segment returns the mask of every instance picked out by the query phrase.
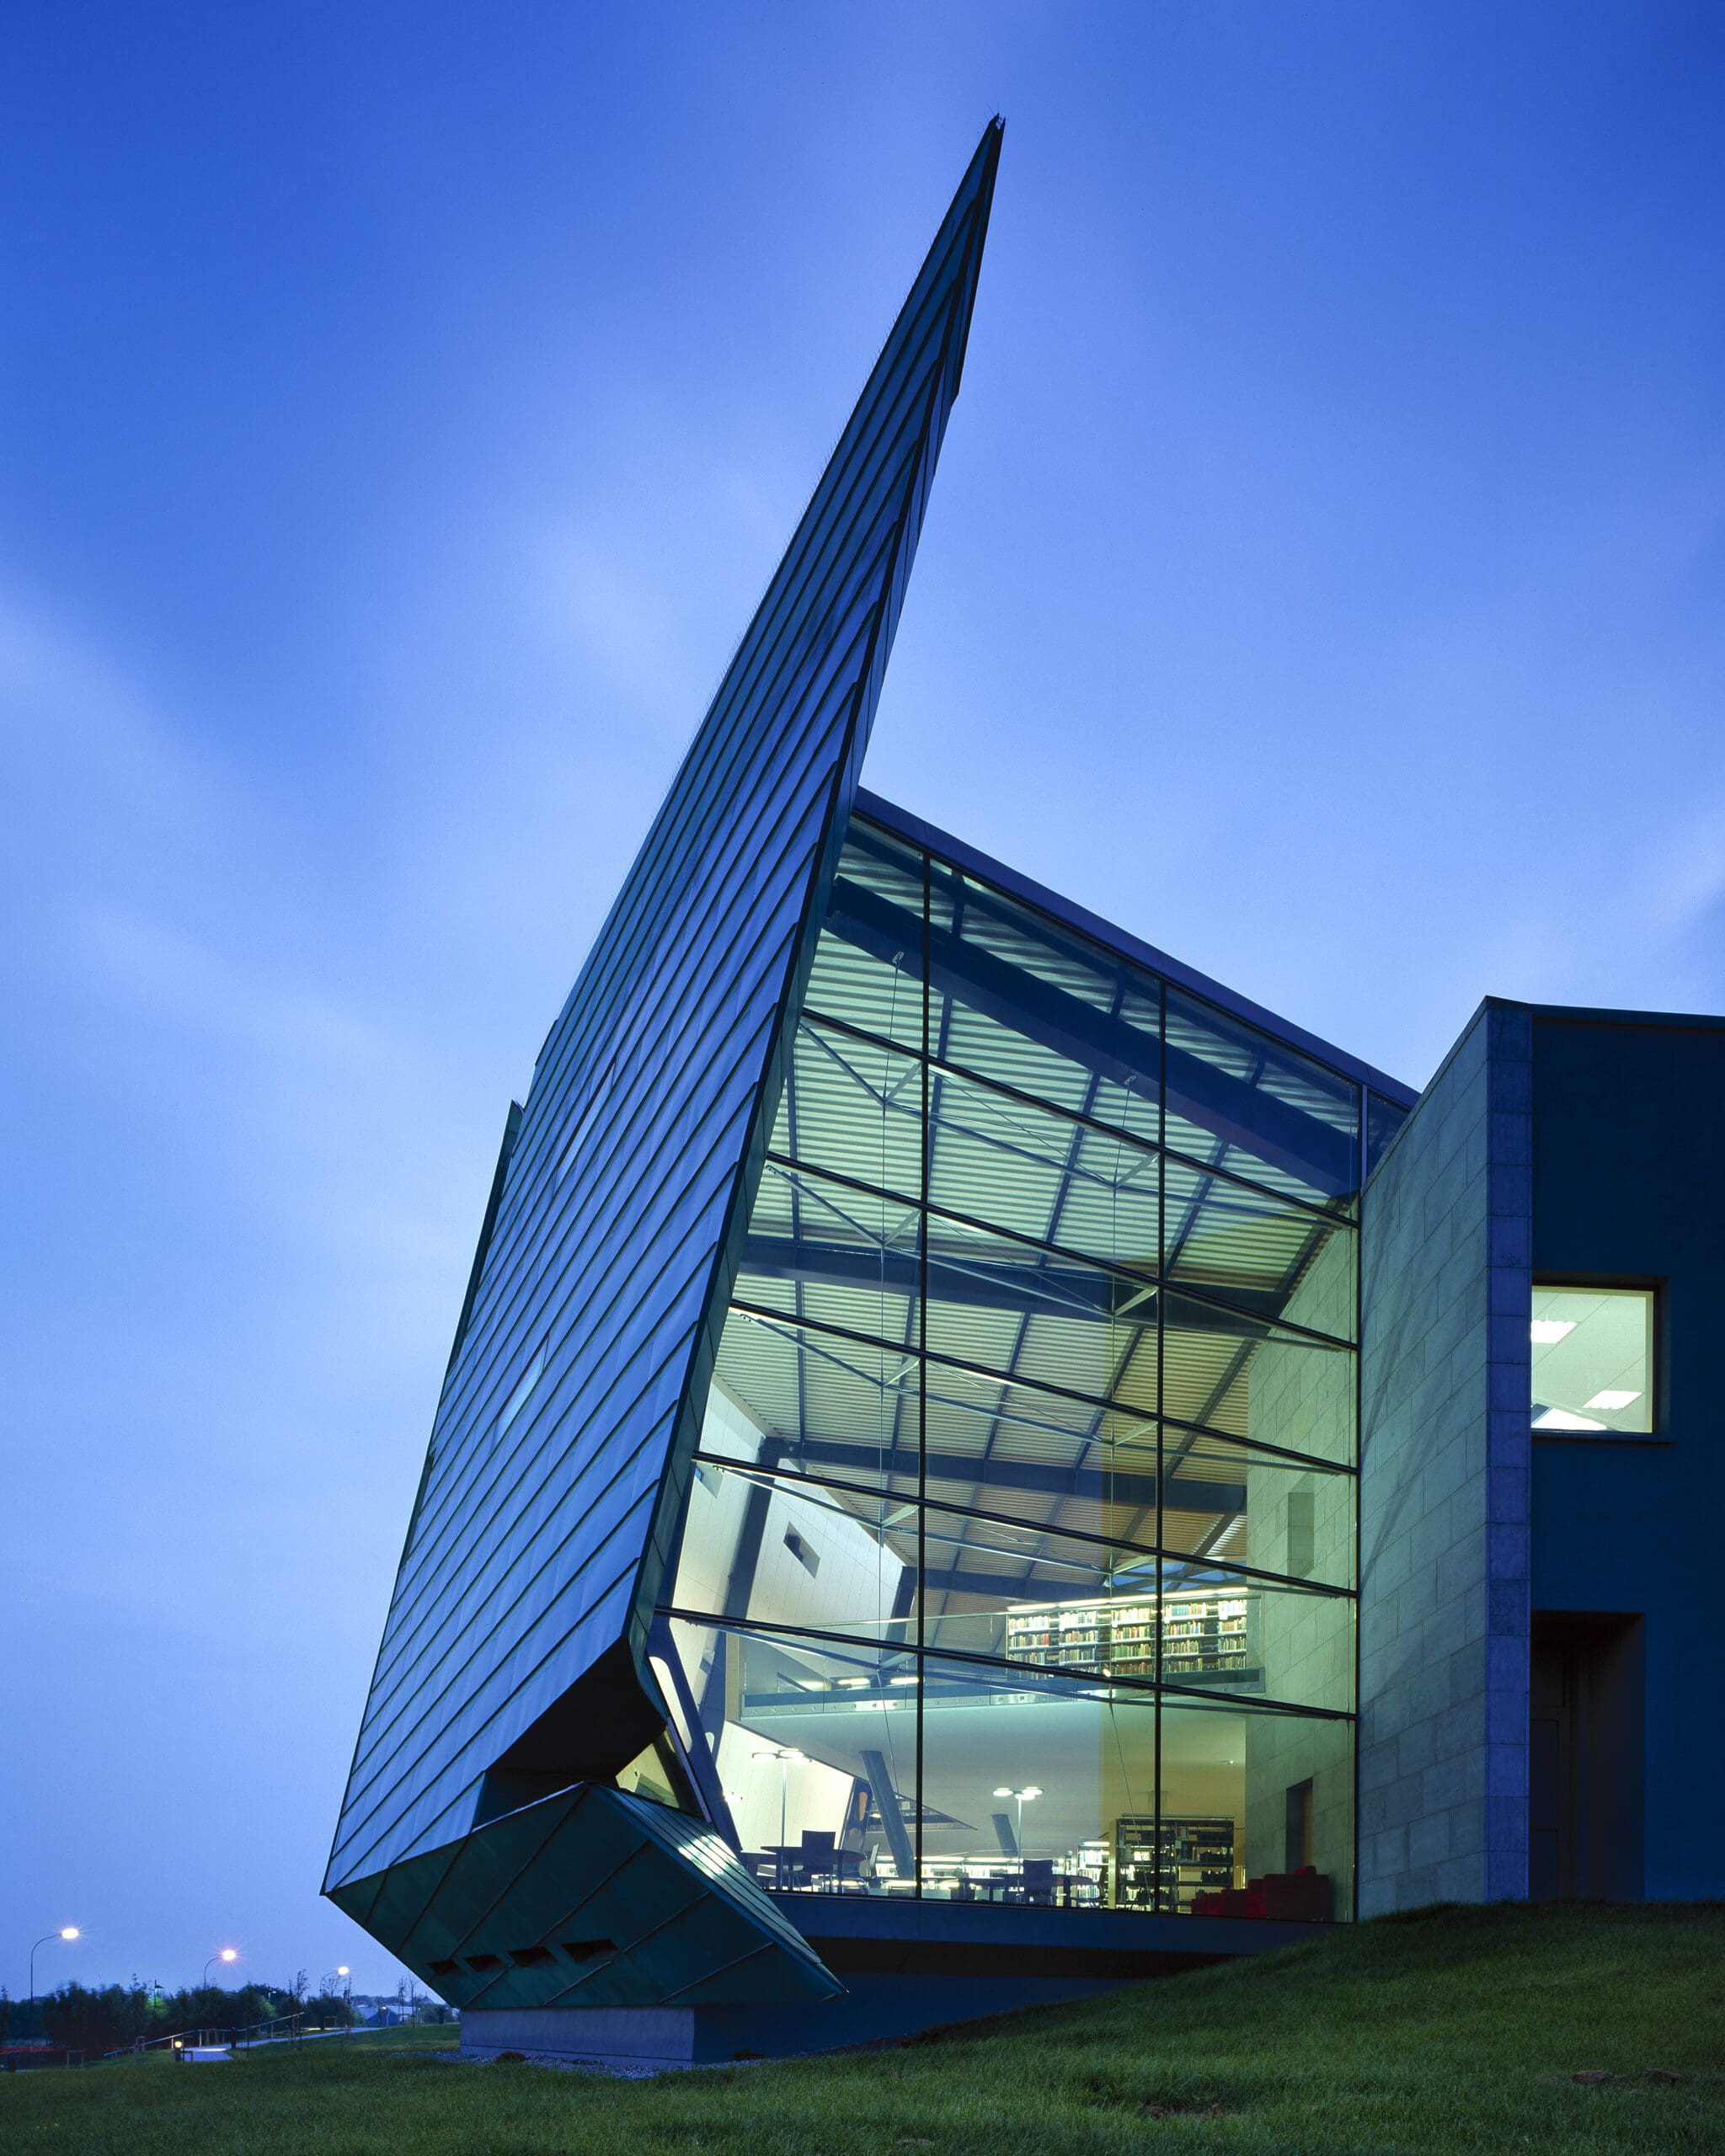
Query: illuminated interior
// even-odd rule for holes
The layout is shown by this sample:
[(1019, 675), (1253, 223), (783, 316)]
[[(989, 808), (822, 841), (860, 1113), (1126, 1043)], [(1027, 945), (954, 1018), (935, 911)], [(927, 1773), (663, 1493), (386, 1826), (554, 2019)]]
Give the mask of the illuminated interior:
[(819, 947), (720, 1349), (676, 1568), (661, 1614), (660, 1675), (686, 1743), (711, 1759), (724, 1829), (762, 1884), (785, 1892), (902, 1895), (1192, 1913), (1344, 1917), (1352, 1906), (1357, 1209), (1363, 1113), (1359, 1085), (862, 819), (853, 821)]
[(1541, 1434), (1583, 1437), (1650, 1433), (1653, 1428), (1654, 1293), (1649, 1289), (1535, 1284), (1533, 1289), (1530, 1348), (1533, 1429)]

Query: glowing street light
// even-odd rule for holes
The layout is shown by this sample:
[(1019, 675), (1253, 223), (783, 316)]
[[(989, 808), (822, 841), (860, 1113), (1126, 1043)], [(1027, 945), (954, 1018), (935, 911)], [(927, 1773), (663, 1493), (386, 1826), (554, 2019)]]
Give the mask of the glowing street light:
[(33, 1944), (30, 1952), (29, 1973), (29, 2003), (33, 2010), (34, 2004), (34, 1956), (39, 1947), (56, 1939), (69, 1942), (77, 1940), (81, 1935), (77, 1926), (66, 1926), (47, 1935)]
[(218, 1961), (224, 1964), (232, 1964), (238, 1959), (238, 1951), (230, 1946), (220, 1950), (206, 1961), (203, 1975), (203, 1985), (208, 1987), (211, 1967)]
[(349, 1965), (339, 1965), (336, 1968), (325, 1973), (319, 1981), (319, 1992), (322, 1998), (344, 1996), (347, 2000), (350, 2020), (351, 2014), (351, 1991)]

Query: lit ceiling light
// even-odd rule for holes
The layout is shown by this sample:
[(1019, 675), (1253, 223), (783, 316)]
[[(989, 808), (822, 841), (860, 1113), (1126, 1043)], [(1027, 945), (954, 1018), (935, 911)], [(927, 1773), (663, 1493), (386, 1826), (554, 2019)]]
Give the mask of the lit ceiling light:
[(1599, 1390), (1583, 1404), (1587, 1408), (1616, 1412), (1626, 1408), (1642, 1396), (1641, 1391), (1609, 1388)]
[(1530, 1331), (1533, 1344), (1549, 1345), (1559, 1342), (1575, 1329), (1575, 1321), (1536, 1318), (1531, 1321)]
[(1598, 1422), (1560, 1408), (1551, 1407), (1546, 1409), (1533, 1420), (1534, 1429), (1553, 1431), (1598, 1432), (1607, 1427)]
[(920, 1681), (915, 1675), (910, 1676), (895, 1676), (889, 1681), (894, 1687), (913, 1687)]

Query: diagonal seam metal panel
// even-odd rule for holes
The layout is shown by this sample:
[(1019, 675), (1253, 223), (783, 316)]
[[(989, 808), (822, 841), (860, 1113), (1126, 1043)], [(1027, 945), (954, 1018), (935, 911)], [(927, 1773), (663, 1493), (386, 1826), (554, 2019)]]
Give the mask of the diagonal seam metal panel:
[(333, 1898), (442, 1997), (461, 2006), (635, 2005), (696, 1992), (705, 2000), (815, 1999), (839, 1995), (843, 1988), (710, 1826), (616, 1789), (582, 1784), (487, 1822), (460, 1840), (333, 1889)]
[(825, 911), (965, 347), (1000, 148), (998, 120), (985, 133), (833, 455), (551, 1034), (507, 1148), (439, 1409), (325, 1882), (332, 1892), (467, 1837), (491, 1769), (574, 1780), (605, 1778), (625, 1764), (664, 1718), (644, 1668), (645, 1630), (675, 1540), (705, 1396), (819, 926)]

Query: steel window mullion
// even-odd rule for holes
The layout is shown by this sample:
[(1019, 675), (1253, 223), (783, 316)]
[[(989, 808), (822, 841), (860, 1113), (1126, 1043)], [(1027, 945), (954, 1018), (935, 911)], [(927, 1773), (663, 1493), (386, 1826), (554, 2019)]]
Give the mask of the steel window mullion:
[[(1279, 1316), (1266, 1316), (1204, 1290), (1194, 1291), (1183, 1283), (1170, 1283), (1146, 1272), (1124, 1270), (1106, 1258), (1068, 1245), (1041, 1242), (1019, 1230), (943, 1206), (924, 1208), (932, 1219), (948, 1221), (1029, 1250), (1049, 1254), (1126, 1286), (1167, 1294), (1243, 1322), (1263, 1326), (1269, 1332), (1287, 1337), (1285, 1345), (1308, 1344), (1319, 1348), (1353, 1353), (1354, 1343)], [(818, 1184), (824, 1182), (904, 1206), (915, 1207), (919, 1202), (908, 1195), (826, 1167), (769, 1151), (766, 1157), (782, 1171)], [(1254, 1338), (1247, 1340), (1245, 1353), (1262, 1343)]]
[[(957, 1648), (911, 1650), (921, 1662), (959, 1664), (969, 1668), (1039, 1680), (1031, 1689), (1093, 1696), (1100, 1689), (1152, 1701), (1161, 1691), (1246, 1716), (1284, 1716), (1352, 1725), (1358, 1717), (1351, 1711), (1276, 1700), (1266, 1701), (1169, 1683), (1159, 1688), (1154, 1682), (1112, 1674), (1095, 1683), (1081, 1674), (1075, 1682), (1046, 1666), (986, 1656)], [(658, 1613), (675, 1620), (705, 1628), (766, 1638), (810, 1641), (852, 1652), (879, 1646), (877, 1641), (783, 1622), (771, 1625), (719, 1618), (675, 1606), (665, 1606)]]
[[(1158, 1562), (1156, 1576), (1155, 1678), (1156, 1687), (1154, 1737), (1154, 1786), (1151, 1806), (1152, 1828), (1151, 1908), (1158, 1914), (1163, 1910), (1162, 1739), (1165, 1631), (1163, 1566)], [(1166, 1270), (1167, 1198), (1167, 984), (1159, 980), (1157, 1002), (1158, 1082), (1157, 1123), (1162, 1150), (1158, 1177), (1158, 1269)], [(1165, 1540), (1165, 1504), (1167, 1477), (1166, 1464), (1165, 1371), (1166, 1295), (1157, 1295), (1156, 1370), (1156, 1540), (1159, 1549)], [(1118, 1868), (1118, 1844), (1114, 1857)]]
[[(962, 1080), (1044, 1113), (1085, 1125), (1102, 1135), (1119, 1139), (1149, 1156), (1163, 1155), (1199, 1174), (1208, 1176), (1335, 1227), (1357, 1231), (1357, 1219), (1258, 1180), (1235, 1169), (1208, 1162), (1175, 1146), (1146, 1139), (1125, 1125), (1108, 1123), (1065, 1104), (1030, 1092), (1003, 1079), (957, 1061), (940, 1050), (930, 1057), (937, 1068)], [(908, 1054), (902, 1043), (889, 1040), (861, 1025), (814, 1006), (806, 1006), (803, 1016), (814, 1024)]]
[(921, 1112), (919, 1254), (917, 1424), (917, 1640), (918, 1648), (916, 1719), (916, 1898), (922, 1899), (924, 1873), (926, 1689), (923, 1676), (927, 1618), (927, 1337), (929, 1218), (927, 1206), (931, 1177), (930, 983), (929, 954), (932, 867), (926, 852), (922, 856), (922, 906), (921, 965)]
[[(1102, 1398), (1044, 1378), (1012, 1378), (999, 1371), (930, 1348), (927, 1356), (930, 1365), (961, 1371), (987, 1385), (1015, 1385), (1049, 1396), (1115, 1412), (1141, 1424), (1151, 1424), (1158, 1419), (1153, 1410), (1114, 1398)], [(1350, 1463), (1302, 1453), (1258, 1438), (1191, 1422), (1188, 1418), (1170, 1415), (1162, 1417), (1171, 1428), (1186, 1430), (1246, 1453), (1261, 1455), (1266, 1462), (1290, 1464), (1338, 1475), (1357, 1476), (1357, 1467)], [(769, 1326), (804, 1329), (860, 1345), (902, 1353), (906, 1343), (892, 1342), (820, 1319), (796, 1319), (791, 1313), (734, 1297), (732, 1307)]]
[[(1356, 1600), (1356, 1589), (1307, 1577), (1280, 1574), (1228, 1561), (1213, 1562), (1189, 1553), (1073, 1527), (1033, 1523), (987, 1508), (938, 1498), (927, 1501), (927, 1511), (1130, 1555), (1203, 1564), (1208, 1569), (1261, 1585), (1284, 1587), (1328, 1599)], [(912, 1501), (882, 1485), (871, 1485), (829, 1475), (816, 1475), (745, 1461), (702, 1449), (694, 1455), (702, 1464), (749, 1479), (790, 1488), (828, 1490), (856, 1495), (878, 1504), (904, 1504)]]

